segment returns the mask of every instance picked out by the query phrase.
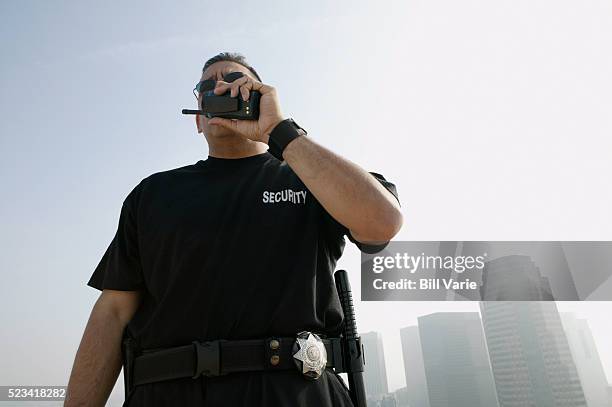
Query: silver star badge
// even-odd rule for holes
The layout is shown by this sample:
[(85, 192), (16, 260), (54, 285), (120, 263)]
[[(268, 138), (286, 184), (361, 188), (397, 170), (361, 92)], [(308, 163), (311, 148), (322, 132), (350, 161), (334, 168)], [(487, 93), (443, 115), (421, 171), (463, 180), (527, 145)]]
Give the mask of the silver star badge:
[(323, 342), (317, 335), (306, 331), (298, 333), (294, 347), (294, 351), (296, 351), (293, 356), (297, 366), (306, 377), (313, 379), (318, 379), (321, 375), (327, 363), (327, 353)]

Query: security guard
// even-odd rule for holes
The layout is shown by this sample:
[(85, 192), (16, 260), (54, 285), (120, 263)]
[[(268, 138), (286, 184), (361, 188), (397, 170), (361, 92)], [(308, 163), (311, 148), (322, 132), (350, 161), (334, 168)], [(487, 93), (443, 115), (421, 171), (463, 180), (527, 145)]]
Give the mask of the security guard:
[[(275, 87), (265, 84), (241, 54), (223, 52), (205, 62), (201, 80), (216, 79), (214, 92), (248, 100), (251, 89), (261, 92), (259, 119), (255, 120), (234, 120), (196, 116), (197, 131), (205, 136), (209, 149), (208, 157), (193, 164), (153, 174), (141, 180), (126, 197), (121, 208), (117, 231), (87, 285), (102, 291), (87, 324), (70, 377), (65, 406), (103, 406), (122, 368), (122, 339), (128, 338), (136, 350), (126, 382), (130, 391), (123, 406), (203, 406), (212, 407), (267, 406), (352, 406), (346, 386), (333, 367), (339, 362), (333, 339), (339, 335), (343, 316), (333, 278), (333, 270), (345, 247), (344, 235), (364, 252), (379, 252), (398, 231), (403, 223), (395, 186), (378, 173), (370, 173), (314, 141), (295, 121), (282, 115)], [(222, 80), (229, 72), (242, 72), (243, 76), (229, 83)], [(196, 93), (200, 106), (202, 93)]]

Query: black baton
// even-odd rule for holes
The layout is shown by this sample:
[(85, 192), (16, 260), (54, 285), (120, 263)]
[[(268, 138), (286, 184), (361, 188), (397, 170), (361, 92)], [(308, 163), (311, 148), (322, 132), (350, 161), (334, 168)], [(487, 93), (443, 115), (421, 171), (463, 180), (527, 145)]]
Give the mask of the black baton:
[(351, 398), (355, 407), (367, 407), (363, 374), (365, 362), (361, 340), (358, 334), (350, 284), (346, 270), (339, 270), (334, 273), (335, 282), (344, 316), (342, 336), (343, 359), (344, 369), (347, 373), (349, 384), (349, 390)]

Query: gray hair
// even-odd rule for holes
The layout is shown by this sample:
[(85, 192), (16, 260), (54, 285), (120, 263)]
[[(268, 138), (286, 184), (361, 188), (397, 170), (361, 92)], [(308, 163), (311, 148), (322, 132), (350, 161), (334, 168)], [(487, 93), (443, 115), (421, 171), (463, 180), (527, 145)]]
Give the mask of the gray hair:
[(260, 77), (254, 68), (250, 66), (246, 59), (242, 54), (235, 52), (222, 52), (207, 60), (201, 72), (203, 72), (211, 65), (217, 62), (224, 61), (229, 61), (237, 63), (249, 69), (259, 81), (262, 81)]

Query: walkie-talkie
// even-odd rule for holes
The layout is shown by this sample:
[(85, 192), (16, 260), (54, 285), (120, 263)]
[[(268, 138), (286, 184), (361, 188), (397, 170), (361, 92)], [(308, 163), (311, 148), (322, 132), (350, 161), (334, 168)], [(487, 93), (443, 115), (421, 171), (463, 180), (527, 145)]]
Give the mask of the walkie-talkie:
[[(230, 96), (230, 90), (221, 95), (216, 95), (214, 91), (216, 84), (215, 79), (208, 79), (199, 83), (197, 87), (198, 92), (202, 94), (200, 110), (195, 110), (183, 109), (182, 114), (201, 114), (208, 118), (218, 117), (222, 118), (244, 120), (257, 120), (259, 117), (259, 105), (261, 94), (259, 91), (251, 90), (247, 101), (244, 101), (239, 94), (235, 97)], [(227, 73), (223, 78), (224, 81), (230, 83), (243, 76), (241, 71)]]

